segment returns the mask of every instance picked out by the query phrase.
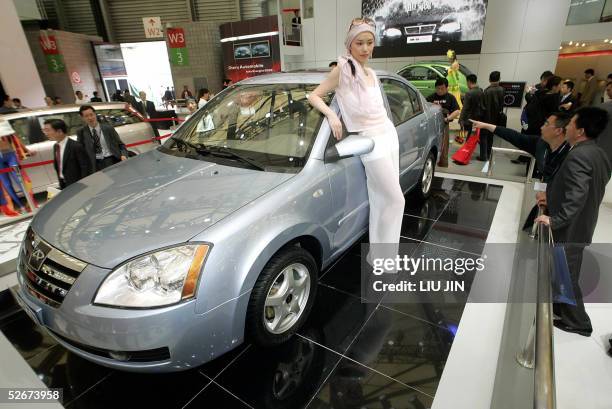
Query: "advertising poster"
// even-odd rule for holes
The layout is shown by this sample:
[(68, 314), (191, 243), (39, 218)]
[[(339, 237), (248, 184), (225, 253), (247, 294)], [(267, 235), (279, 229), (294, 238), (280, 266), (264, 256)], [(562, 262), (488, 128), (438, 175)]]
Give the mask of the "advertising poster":
[(278, 29), (278, 21), (276, 16), (268, 16), (245, 21), (227, 23), (220, 26), (225, 78), (231, 79), (234, 83), (246, 78), (274, 72), (280, 72), (281, 68)]
[(487, 0), (362, 0), (362, 15), (375, 21), (376, 29), (376, 46), (374, 52), (374, 58), (397, 57), (423, 55), (444, 55), (449, 48), (455, 50), (457, 54), (480, 53), (486, 14)]

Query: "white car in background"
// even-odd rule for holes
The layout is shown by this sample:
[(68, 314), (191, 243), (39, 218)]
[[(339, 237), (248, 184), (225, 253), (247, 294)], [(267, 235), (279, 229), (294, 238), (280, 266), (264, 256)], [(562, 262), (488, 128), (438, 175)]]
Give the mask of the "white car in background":
[[(35, 164), (48, 162), (47, 164), (26, 168), (26, 172), (32, 181), (33, 189), (35, 193), (46, 191), (47, 187), (57, 185), (58, 181), (53, 165), (53, 142), (47, 139), (42, 130), (45, 120), (58, 118), (65, 121), (68, 128), (68, 134), (71, 138), (76, 139), (76, 131), (84, 125), (79, 112), (80, 105), (70, 104), (23, 111), (10, 114), (2, 115), (2, 119), (7, 120), (16, 132), (23, 144), (31, 151), (37, 154), (27, 158), (21, 162), (22, 165)], [(126, 103), (92, 103), (100, 122), (113, 125), (130, 152), (137, 154), (145, 152), (159, 146), (150, 123), (144, 122), (143, 118), (131, 108), (126, 108)]]

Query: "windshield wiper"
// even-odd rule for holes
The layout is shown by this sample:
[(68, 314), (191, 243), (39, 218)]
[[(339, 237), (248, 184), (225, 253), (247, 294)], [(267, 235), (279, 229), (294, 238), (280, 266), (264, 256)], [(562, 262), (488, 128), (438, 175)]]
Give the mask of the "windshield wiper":
[(266, 166), (259, 162), (255, 160), (238, 153), (228, 148), (219, 146), (209, 146), (201, 145), (197, 150), (198, 153), (203, 153), (210, 154), (216, 156), (225, 157), (239, 160), (244, 163), (251, 165), (253, 167), (263, 171), (267, 170)]
[(174, 136), (172, 136), (169, 138), (177, 142), (177, 145), (182, 145), (190, 148), (193, 150), (197, 151), (201, 148), (199, 146), (194, 144), (190, 142), (179, 138)]

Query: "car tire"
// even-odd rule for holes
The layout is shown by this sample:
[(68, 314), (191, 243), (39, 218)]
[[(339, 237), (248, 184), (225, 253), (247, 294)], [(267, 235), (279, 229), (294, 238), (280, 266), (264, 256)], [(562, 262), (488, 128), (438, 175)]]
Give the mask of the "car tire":
[(434, 153), (430, 152), (426, 159), (421, 172), (417, 183), (414, 190), (415, 195), (418, 199), (425, 200), (431, 195), (433, 177), (435, 173), (435, 169), (436, 159)]
[(284, 343), (300, 328), (307, 318), (314, 302), (316, 294), (318, 272), (317, 263), (309, 252), (298, 246), (289, 246), (282, 249), (270, 259), (258, 278), (251, 293), (246, 318), (246, 337), (256, 345), (267, 347), (278, 345)]

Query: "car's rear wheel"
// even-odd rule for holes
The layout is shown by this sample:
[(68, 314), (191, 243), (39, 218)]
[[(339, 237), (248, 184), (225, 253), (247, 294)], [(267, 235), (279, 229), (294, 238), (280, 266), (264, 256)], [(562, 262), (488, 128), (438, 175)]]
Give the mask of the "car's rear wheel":
[(281, 344), (290, 338), (301, 326), (307, 318), (315, 298), (317, 281), (317, 264), (309, 252), (298, 246), (289, 246), (279, 251), (268, 263), (260, 275), (252, 291), (247, 312), (247, 336), (256, 344), (263, 346), (271, 346)]
[(430, 152), (425, 162), (422, 170), (417, 184), (414, 191), (417, 197), (423, 200), (427, 199), (431, 194), (431, 190), (433, 178), (435, 171), (435, 156), (433, 152)]

